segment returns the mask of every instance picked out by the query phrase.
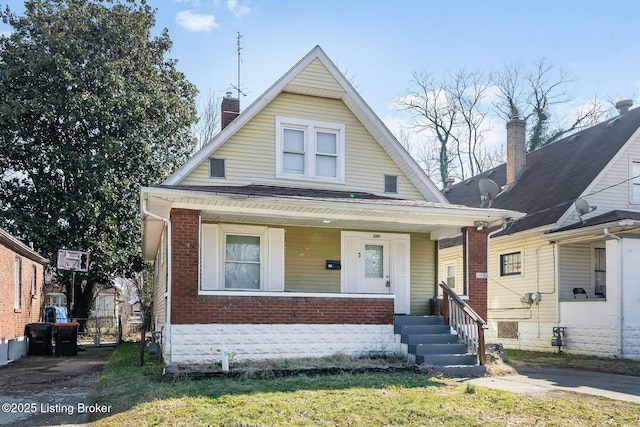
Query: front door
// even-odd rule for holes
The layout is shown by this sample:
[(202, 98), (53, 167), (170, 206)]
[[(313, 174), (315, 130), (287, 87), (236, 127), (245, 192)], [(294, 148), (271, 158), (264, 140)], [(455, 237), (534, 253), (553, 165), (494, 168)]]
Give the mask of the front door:
[(410, 310), (410, 238), (408, 234), (355, 232), (356, 231), (342, 231), (342, 252), (341, 291), (346, 293), (369, 294), (395, 294), (395, 313), (400, 314), (409, 314)]
[(362, 240), (360, 244), (359, 259), (361, 266), (359, 270), (362, 275), (359, 279), (358, 293), (391, 293), (391, 288), (389, 272), (389, 240)]

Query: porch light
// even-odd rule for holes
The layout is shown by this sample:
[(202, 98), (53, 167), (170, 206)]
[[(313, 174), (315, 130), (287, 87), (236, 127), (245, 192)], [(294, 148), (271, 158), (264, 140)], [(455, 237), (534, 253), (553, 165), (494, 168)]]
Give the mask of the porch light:
[(332, 222), (331, 220), (326, 220), (326, 219), (322, 221), (323, 223), (328, 224)]

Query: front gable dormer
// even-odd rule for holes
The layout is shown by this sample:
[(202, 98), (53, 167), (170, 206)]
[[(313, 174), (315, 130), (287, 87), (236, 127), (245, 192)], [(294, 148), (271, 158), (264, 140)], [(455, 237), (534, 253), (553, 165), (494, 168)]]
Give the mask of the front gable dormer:
[(196, 186), (224, 185), (229, 186), (258, 184), (263, 185), (325, 189), (329, 190), (363, 192), (395, 198), (447, 203), (445, 198), (367, 105), (321, 49), (316, 47), (184, 165), (162, 184), (169, 185)]

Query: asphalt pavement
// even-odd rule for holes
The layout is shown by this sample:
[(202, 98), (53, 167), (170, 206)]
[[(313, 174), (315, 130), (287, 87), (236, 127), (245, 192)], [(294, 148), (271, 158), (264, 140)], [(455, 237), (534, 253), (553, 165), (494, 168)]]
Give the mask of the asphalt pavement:
[(542, 394), (553, 391), (558, 390), (601, 396), (606, 398), (640, 404), (640, 377), (605, 373), (569, 368), (543, 367), (535, 368), (519, 368), (519, 373), (514, 375), (497, 376), (466, 379), (460, 379), (464, 383), (469, 383), (479, 386), (525, 394)]
[(68, 425), (83, 425), (99, 412), (109, 414), (110, 408), (94, 400), (94, 394), (99, 376), (106, 366), (114, 348), (110, 347), (87, 347), (85, 351), (79, 351), (76, 356), (61, 357), (47, 356), (27, 356), (0, 367), (0, 426), (5, 427), (49, 426)]

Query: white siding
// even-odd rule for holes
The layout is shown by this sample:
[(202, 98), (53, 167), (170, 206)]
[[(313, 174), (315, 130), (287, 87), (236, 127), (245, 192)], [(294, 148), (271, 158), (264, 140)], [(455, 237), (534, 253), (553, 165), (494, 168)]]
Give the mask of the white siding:
[(589, 243), (580, 244), (562, 245), (559, 248), (559, 297), (561, 301), (566, 301), (574, 299), (573, 288), (584, 288), (588, 293), (591, 298), (592, 296), (591, 283), (592, 279), (591, 274), (591, 247)]
[[(640, 203), (632, 203), (630, 198), (631, 186), (631, 165), (631, 161), (640, 161), (640, 133), (636, 132), (618, 155), (608, 167), (603, 171), (601, 176), (596, 181), (592, 187), (587, 189), (585, 198), (591, 206), (597, 206), (597, 209), (582, 218), (585, 219), (605, 213), (609, 211), (618, 209), (625, 210), (640, 210)], [(573, 207), (570, 207), (570, 215), (558, 226), (563, 226), (579, 221), (579, 217), (574, 212)]]

